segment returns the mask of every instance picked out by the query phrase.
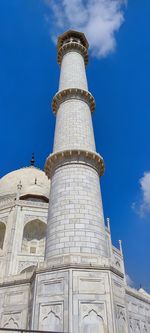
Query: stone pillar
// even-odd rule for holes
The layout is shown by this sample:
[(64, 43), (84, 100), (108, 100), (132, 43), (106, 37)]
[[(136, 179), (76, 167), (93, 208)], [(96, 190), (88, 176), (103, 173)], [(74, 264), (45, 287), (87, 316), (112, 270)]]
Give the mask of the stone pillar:
[(56, 123), (53, 152), (47, 159), (45, 167), (46, 174), (51, 180), (51, 185), (47, 231), (45, 256), (48, 261), (53, 258), (63, 258), (67, 255), (74, 261), (76, 256), (79, 262), (84, 262), (93, 256), (100, 256), (107, 257), (104, 220), (99, 180), (99, 176), (103, 175), (104, 167), (103, 159), (96, 151), (91, 115), (94, 110), (95, 106), (94, 98), (88, 90), (85, 69), (85, 65), (88, 61), (88, 43), (83, 33), (73, 31), (69, 31), (58, 37), (58, 62), (61, 66), (59, 89), (58, 93), (53, 97), (52, 107), (53, 111), (56, 116)]

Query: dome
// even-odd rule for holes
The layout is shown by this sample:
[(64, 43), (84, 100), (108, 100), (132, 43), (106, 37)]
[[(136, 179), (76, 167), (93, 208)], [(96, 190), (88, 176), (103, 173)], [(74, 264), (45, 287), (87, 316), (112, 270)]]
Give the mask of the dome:
[(49, 198), (50, 184), (50, 182), (47, 177), (43, 171), (33, 166), (29, 166), (31, 167), (27, 167), (16, 170), (9, 173), (0, 179), (0, 197), (2, 196), (11, 195), (17, 193), (18, 189), (17, 190), (17, 186), (20, 182), (21, 187), (20, 192), (20, 196), (29, 195), (42, 196), (48, 198)]

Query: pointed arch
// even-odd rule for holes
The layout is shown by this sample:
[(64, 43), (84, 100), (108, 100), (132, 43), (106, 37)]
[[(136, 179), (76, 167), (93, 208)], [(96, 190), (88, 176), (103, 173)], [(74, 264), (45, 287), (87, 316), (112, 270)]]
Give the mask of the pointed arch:
[(4, 324), (4, 328), (13, 328), (16, 329), (14, 328), (18, 329), (18, 325), (17, 321), (14, 321), (16, 320), (12, 317), (10, 317), (8, 321)]
[(4, 244), (5, 235), (6, 231), (6, 225), (2, 222), (0, 220), (0, 249), (3, 250)]
[(44, 255), (45, 246), (46, 228), (46, 223), (45, 223), (39, 219), (35, 218), (37, 219), (32, 220), (25, 224), (23, 232), (22, 248), (22, 252), (27, 253), (33, 254), (37, 255), (36, 254)]
[(90, 333), (94, 332), (95, 333), (104, 333), (105, 331), (103, 318), (98, 314), (97, 313), (94, 309), (93, 309), (89, 311), (87, 315), (85, 315), (82, 321), (81, 332), (84, 333)]
[(62, 327), (61, 326), (61, 321), (59, 316), (51, 309), (47, 315), (43, 318), (43, 321), (42, 326), (43, 330), (54, 331), (60, 331)]

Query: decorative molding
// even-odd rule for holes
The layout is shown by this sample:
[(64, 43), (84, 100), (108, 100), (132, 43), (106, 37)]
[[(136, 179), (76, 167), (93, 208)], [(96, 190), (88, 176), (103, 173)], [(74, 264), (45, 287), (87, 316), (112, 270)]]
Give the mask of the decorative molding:
[(18, 205), (24, 207), (24, 206), (29, 207), (34, 207), (39, 208), (37, 207), (44, 208), (48, 208), (49, 204), (47, 203), (35, 201), (20, 200), (18, 201)]
[(125, 289), (126, 294), (131, 296), (137, 299), (145, 302), (146, 301), (149, 305), (150, 303), (150, 295), (146, 294), (148, 295), (142, 294), (133, 288), (132, 288), (128, 286), (126, 286), (126, 291)]
[(94, 152), (87, 151), (81, 150), (65, 150), (67, 151), (62, 151), (54, 153), (50, 155), (49, 156), (46, 161), (45, 168), (45, 172), (49, 179), (50, 178), (51, 178), (56, 168), (67, 165), (76, 164), (82, 164), (86, 166), (88, 165), (96, 170), (100, 176), (102, 176), (104, 172), (104, 162), (102, 157), (98, 154)]
[(0, 209), (7, 208), (9, 208), (15, 206), (16, 203), (15, 198), (9, 198), (5, 199), (0, 199)]
[(81, 43), (70, 41), (70, 42), (63, 44), (58, 50), (58, 56), (57, 58), (58, 64), (61, 64), (62, 59), (65, 53), (69, 52), (73, 50), (74, 50), (78, 52), (82, 55), (84, 59), (85, 65), (87, 65), (88, 61), (88, 53), (87, 48), (82, 45)]
[[(53, 256), (52, 260), (48, 260), (46, 264), (42, 263), (42, 266), (38, 267), (37, 271), (35, 272), (38, 274), (45, 272), (49, 272), (54, 271), (68, 269), (68, 268), (75, 269), (77, 268), (76, 264), (73, 262), (64, 263), (64, 257), (67, 257), (65, 256), (60, 256), (62, 255), (58, 256), (57, 257), (59, 260), (60, 261), (55, 261), (56, 257), (54, 257)], [(102, 270), (105, 271), (109, 271), (109, 270), (115, 274), (117, 276), (121, 277), (122, 279), (124, 278), (124, 274), (112, 266), (106, 263), (102, 264), (96, 263), (98, 264), (93, 264), (89, 262), (90, 263), (85, 264), (81, 263), (78, 263), (78, 269), (87, 269), (90, 271), (94, 270), (98, 271)]]
[(54, 114), (56, 114), (59, 107), (61, 103), (67, 100), (74, 99), (78, 99), (83, 101), (88, 104), (92, 113), (95, 109), (95, 102), (94, 98), (91, 93), (85, 90), (84, 90), (77, 88), (67, 88), (69, 89), (65, 89), (57, 93), (56, 94), (53, 99), (52, 104), (52, 109)]
[(11, 208), (17, 205), (19, 206), (23, 206), (36, 207), (48, 208), (49, 204), (44, 202), (33, 201), (25, 200), (18, 200), (16, 201), (15, 199), (9, 198), (11, 199), (0, 200), (0, 210), (1, 210), (5, 208)]
[(18, 272), (19, 275), (11, 276), (3, 278), (0, 278), (0, 287), (5, 287), (18, 286), (22, 285), (29, 284), (33, 281), (33, 278), (35, 274), (32, 273), (34, 272), (28, 272), (25, 274), (20, 275)]
[(24, 224), (26, 224), (31, 221), (36, 220), (38, 220), (46, 224), (47, 224), (47, 217), (43, 216), (39, 216), (35, 215), (37, 216), (33, 215), (25, 215), (24, 220)]

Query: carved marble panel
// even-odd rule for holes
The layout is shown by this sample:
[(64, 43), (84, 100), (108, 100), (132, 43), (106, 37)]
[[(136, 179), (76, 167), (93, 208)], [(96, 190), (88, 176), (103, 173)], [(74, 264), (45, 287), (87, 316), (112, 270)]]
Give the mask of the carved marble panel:
[(130, 317), (129, 320), (129, 333), (133, 333), (134, 331), (134, 326), (133, 321)]
[(132, 312), (137, 313), (138, 313), (138, 304), (132, 303)]
[(146, 307), (145, 310), (145, 315), (148, 317), (150, 317), (150, 306), (148, 307)]
[(139, 313), (142, 315), (144, 315), (145, 309), (141, 304), (139, 307)]
[(127, 325), (126, 317), (125, 308), (119, 305), (117, 305), (116, 308), (116, 316), (117, 332), (120, 333), (126, 333), (128, 332)]
[(48, 331), (54, 331), (58, 332), (63, 331), (63, 302), (58, 302), (58, 303), (40, 304), (39, 323), (39, 330)]
[(105, 307), (104, 303), (94, 303), (88, 302), (90, 303), (84, 302), (80, 304), (80, 323), (79, 332), (84, 333), (105, 333), (107, 325), (106, 324), (105, 311)]
[(139, 320), (135, 320), (135, 333), (140, 333), (141, 332), (140, 327), (140, 321)]
[(8, 313), (4, 313), (2, 316), (2, 320), (1, 327), (8, 328), (19, 329), (17, 328), (21, 327), (21, 312), (12, 312)]
[(148, 333), (149, 332), (148, 329), (147, 324), (143, 322), (142, 325), (142, 333)]

